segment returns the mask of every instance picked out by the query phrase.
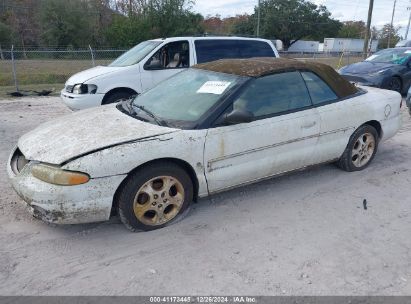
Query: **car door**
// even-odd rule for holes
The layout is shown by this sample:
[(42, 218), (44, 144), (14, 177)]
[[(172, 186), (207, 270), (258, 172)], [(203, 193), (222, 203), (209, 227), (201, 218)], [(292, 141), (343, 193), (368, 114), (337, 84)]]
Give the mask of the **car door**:
[(248, 123), (241, 123), (233, 125), (219, 126), (208, 130), (206, 138), (204, 157), (206, 176), (210, 193), (257, 180), (266, 177), (300, 168), (312, 163), (313, 156), (320, 129), (319, 116), (317, 110), (312, 108), (312, 103), (300, 72), (294, 71), (270, 75), (251, 80), (240, 94), (226, 111), (239, 110), (248, 111), (254, 114), (254, 120)]
[(177, 73), (187, 69), (190, 65), (191, 58), (189, 41), (184, 40), (167, 43), (163, 46), (148, 59), (143, 64), (141, 74), (141, 78), (142, 90), (144, 91), (154, 86), (160, 82), (172, 76)]
[(370, 111), (366, 106), (351, 99), (340, 100), (335, 92), (330, 88), (326, 82), (317, 75), (312, 72), (304, 71), (302, 75), (310, 94), (313, 104), (317, 109), (320, 116), (321, 123), (319, 140), (314, 155), (314, 162), (317, 163), (325, 162), (339, 158), (343, 152), (347, 144), (349, 139), (357, 124), (357, 120), (356, 116), (362, 112)]

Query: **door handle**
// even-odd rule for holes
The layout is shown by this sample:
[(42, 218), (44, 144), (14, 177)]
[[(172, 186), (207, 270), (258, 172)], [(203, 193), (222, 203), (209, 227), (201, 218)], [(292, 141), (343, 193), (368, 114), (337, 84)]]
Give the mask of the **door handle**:
[(302, 125), (301, 127), (302, 129), (306, 129), (314, 127), (316, 125), (316, 121), (312, 121), (314, 122), (310, 122)]

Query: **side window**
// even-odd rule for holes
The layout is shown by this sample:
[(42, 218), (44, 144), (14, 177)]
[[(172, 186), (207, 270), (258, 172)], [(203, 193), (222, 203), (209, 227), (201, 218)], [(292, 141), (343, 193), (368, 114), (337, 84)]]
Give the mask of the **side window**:
[(197, 63), (201, 63), (208, 62), (221, 59), (234, 58), (238, 58), (239, 56), (236, 44), (236, 40), (226, 40), (220, 39), (216, 40), (210, 39), (203, 40), (195, 40), (195, 46), (197, 59)]
[(145, 63), (144, 68), (148, 70), (170, 69), (177, 68), (187, 68), (190, 66), (189, 57), (190, 54), (189, 49), (189, 45), (188, 41), (178, 41), (169, 43), (164, 46), (158, 51)]
[(311, 72), (303, 72), (301, 73), (309, 91), (313, 104), (319, 104), (330, 101), (338, 99), (337, 95), (333, 91), (322, 79), (315, 74)]
[(216, 40), (210, 39), (201, 40), (195, 40), (195, 46), (197, 57), (197, 62), (200, 63), (208, 62), (221, 59), (240, 58), (263, 57), (275, 57), (275, 53), (268, 43), (262, 41), (246, 40), (228, 40), (220, 39)]
[(285, 72), (262, 77), (253, 80), (233, 104), (233, 109), (240, 109), (252, 112), (256, 118), (259, 118), (293, 110), (302, 109), (311, 106), (311, 100), (300, 72), (294, 71), (296, 72)]
[(273, 50), (268, 43), (262, 41), (242, 40), (238, 40), (237, 43), (239, 50), (239, 57), (242, 58), (263, 57), (275, 57), (274, 51)]

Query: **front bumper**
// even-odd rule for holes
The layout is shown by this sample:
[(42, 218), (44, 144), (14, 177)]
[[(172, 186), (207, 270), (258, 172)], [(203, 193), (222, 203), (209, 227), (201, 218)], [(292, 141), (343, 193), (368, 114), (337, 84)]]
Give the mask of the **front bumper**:
[(59, 224), (74, 224), (95, 222), (108, 220), (111, 212), (114, 194), (126, 175), (122, 175), (99, 178), (93, 178), (85, 184), (73, 186), (62, 186), (50, 184), (42, 181), (32, 176), (31, 171), (32, 162), (30, 162), (22, 168), (20, 172), (13, 172), (10, 156), (7, 167), (7, 171), (13, 187), (17, 193), (27, 204), (29, 210), (34, 216), (47, 222)]
[(61, 97), (64, 103), (72, 110), (79, 110), (101, 105), (104, 97), (104, 94), (78, 94), (68, 93), (64, 88), (61, 92)]

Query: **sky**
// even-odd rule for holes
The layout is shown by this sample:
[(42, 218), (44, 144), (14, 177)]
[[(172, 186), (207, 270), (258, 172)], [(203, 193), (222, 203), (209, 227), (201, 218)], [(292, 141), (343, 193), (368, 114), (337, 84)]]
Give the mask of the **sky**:
[[(237, 14), (249, 13), (253, 13), (255, 5), (257, 5), (258, 0), (196, 0), (194, 7), (194, 11), (201, 13), (205, 16), (219, 14), (223, 17), (234, 16)], [(367, 17), (369, 0), (311, 0), (311, 2), (325, 5), (332, 14), (332, 17), (341, 21), (353, 20), (357, 21), (362, 20), (366, 23)], [(384, 24), (391, 22), (394, 0), (374, 0), (374, 6), (372, 20), (372, 26), (376, 26), (380, 30)], [(396, 26), (401, 26), (400, 35), (405, 36), (406, 29), (411, 10), (407, 10), (407, 6), (411, 8), (411, 0), (397, 0), (393, 23)], [(411, 40), (411, 28), (408, 36)]]

